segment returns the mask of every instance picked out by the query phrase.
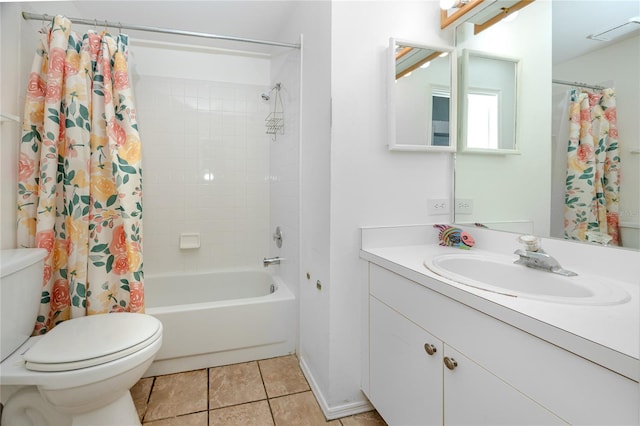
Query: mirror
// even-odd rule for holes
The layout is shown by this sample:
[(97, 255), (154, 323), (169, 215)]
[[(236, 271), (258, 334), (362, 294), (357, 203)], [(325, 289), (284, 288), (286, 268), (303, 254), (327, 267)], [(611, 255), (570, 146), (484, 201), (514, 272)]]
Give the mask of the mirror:
[(460, 134), (461, 152), (470, 153), (501, 154), (514, 154), (518, 153), (516, 141), (517, 135), (516, 127), (517, 119), (518, 60), (486, 53), (464, 49), (462, 54), (461, 71), (461, 85)]
[(519, 58), (519, 75), (517, 127), (519, 155), (510, 156), (474, 155), (456, 155), (455, 222), (471, 224), (478, 222), (494, 229), (563, 238), (565, 189), (567, 160), (558, 157), (558, 153), (566, 153), (567, 141), (553, 130), (557, 123), (568, 123), (563, 114), (558, 114), (551, 105), (564, 100), (572, 87), (551, 82), (561, 80), (615, 88), (617, 101), (617, 124), (621, 170), (619, 225), (622, 248), (640, 249), (640, 129), (637, 118), (640, 113), (640, 30), (607, 41), (588, 39), (587, 35), (628, 21), (631, 17), (640, 16), (640, 3), (625, 1), (600, 1), (580, 2), (559, 0), (551, 2), (536, 1), (520, 11), (518, 18), (511, 22), (501, 22), (475, 36), (470, 23), (456, 27), (456, 47), (459, 52), (466, 49), (502, 56)]
[(391, 38), (388, 53), (387, 101), (388, 145), (389, 150), (408, 151), (455, 151), (456, 143), (456, 80), (454, 72), (456, 58), (451, 48), (428, 46)]
[[(517, 108), (511, 107), (514, 114), (511, 120), (518, 124), (508, 132), (516, 134), (518, 155), (468, 155), (466, 151), (456, 156), (454, 218), (457, 223), (481, 223), (491, 228), (545, 236), (549, 235), (550, 142), (551, 120), (550, 103), (541, 100), (550, 97), (551, 65), (549, 58), (551, 50), (550, 7), (547, 3), (537, 1), (521, 10), (516, 20), (511, 22), (502, 21), (478, 34), (474, 34), (474, 25), (470, 23), (461, 24), (456, 29), (456, 49), (464, 66), (464, 56), (487, 58), (518, 58), (517, 66), (514, 61), (504, 61), (512, 71), (517, 68), (517, 72), (509, 72), (510, 76), (516, 73)], [(485, 81), (474, 81), (473, 85), (486, 89), (496, 88), (492, 77)], [(514, 146), (509, 151), (515, 153)], [(493, 152), (498, 153), (500, 146)], [(480, 76), (486, 73), (476, 73)]]

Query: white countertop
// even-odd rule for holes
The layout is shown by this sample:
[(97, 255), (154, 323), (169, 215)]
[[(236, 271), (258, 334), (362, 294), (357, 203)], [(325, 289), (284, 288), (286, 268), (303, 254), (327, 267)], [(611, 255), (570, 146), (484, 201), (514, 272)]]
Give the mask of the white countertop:
[[(471, 287), (442, 277), (427, 269), (423, 263), (429, 255), (466, 252), (457, 248), (443, 247), (436, 244), (425, 244), (370, 248), (360, 250), (360, 257), (466, 305), (520, 329), (636, 381), (640, 380), (640, 287), (635, 283), (616, 281), (632, 298), (624, 304), (602, 306), (553, 303), (502, 295)], [(494, 253), (473, 248), (472, 253), (490, 255)]]

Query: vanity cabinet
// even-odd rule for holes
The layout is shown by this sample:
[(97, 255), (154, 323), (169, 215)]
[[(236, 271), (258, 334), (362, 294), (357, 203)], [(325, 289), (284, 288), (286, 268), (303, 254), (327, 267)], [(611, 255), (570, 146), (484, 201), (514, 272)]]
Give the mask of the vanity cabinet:
[(442, 424), (443, 355), (444, 349), (443, 342), (428, 333), (373, 297), (370, 300), (370, 400), (389, 425), (397, 425)]
[(372, 296), (370, 302), (371, 327), (370, 342), (370, 400), (389, 425), (427, 425), (458, 424), (514, 425), (518, 424), (541, 425), (566, 424), (557, 417), (471, 360), (393, 310)]
[(454, 370), (444, 369), (444, 423), (455, 425), (543, 425), (562, 425), (567, 424), (545, 408), (456, 350), (445, 346), (445, 356), (457, 363)]
[[(587, 424), (639, 425), (639, 396), (638, 383), (542, 340), (528, 333), (370, 262), (369, 267), (369, 385), (365, 390), (372, 403), (390, 425), (432, 425), (436, 424), (519, 425)], [(455, 360), (455, 365), (445, 365), (445, 359)]]

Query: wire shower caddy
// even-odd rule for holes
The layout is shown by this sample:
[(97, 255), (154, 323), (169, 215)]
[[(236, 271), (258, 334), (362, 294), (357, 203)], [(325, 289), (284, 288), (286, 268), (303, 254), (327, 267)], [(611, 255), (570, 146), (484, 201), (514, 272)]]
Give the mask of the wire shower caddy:
[(268, 134), (273, 135), (273, 140), (275, 141), (278, 134), (284, 134), (284, 110), (283, 103), (280, 92), (281, 88), (281, 83), (277, 83), (273, 88), (272, 91), (275, 90), (274, 102), (273, 107), (273, 111), (269, 113), (265, 120), (265, 133)]

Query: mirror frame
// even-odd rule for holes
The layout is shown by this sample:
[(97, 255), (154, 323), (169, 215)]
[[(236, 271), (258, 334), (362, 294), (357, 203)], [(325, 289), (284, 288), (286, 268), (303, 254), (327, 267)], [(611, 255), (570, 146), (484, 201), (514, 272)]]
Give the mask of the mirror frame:
[[(457, 148), (457, 102), (458, 96), (457, 73), (457, 69), (456, 65), (457, 59), (454, 47), (448, 47), (422, 44), (410, 41), (394, 38), (390, 38), (390, 42), (385, 59), (387, 66), (386, 80), (387, 92), (386, 106), (387, 116), (387, 144), (390, 151), (446, 152), (455, 152)], [(428, 134), (428, 139), (424, 145), (398, 143), (396, 130), (396, 106), (397, 102), (396, 89), (396, 70), (395, 47), (396, 45), (448, 52), (450, 77), (449, 126), (449, 146), (437, 146), (431, 145), (430, 131)], [(425, 121), (425, 128), (432, 129), (432, 123), (430, 120), (427, 124)], [(441, 89), (442, 86), (435, 85), (433, 89)]]
[[(465, 154), (516, 155), (520, 154), (519, 146), (518, 142), (519, 138), (519, 117), (520, 111), (519, 104), (521, 80), (521, 63), (520, 59), (471, 49), (463, 49), (460, 73), (461, 73), (460, 86), (460, 97), (459, 101), (460, 107), (460, 124), (458, 132), (459, 136), (460, 152)], [(481, 148), (471, 148), (467, 146), (467, 125), (468, 106), (467, 93), (478, 93), (482, 91), (488, 92), (492, 89), (481, 88), (470, 86), (469, 61), (469, 55), (485, 58), (513, 62), (515, 66), (515, 87), (514, 142), (514, 149), (499, 148), (495, 149)], [(501, 126), (500, 121), (500, 113), (498, 113), (498, 129)], [(499, 104), (498, 109), (502, 108)]]

